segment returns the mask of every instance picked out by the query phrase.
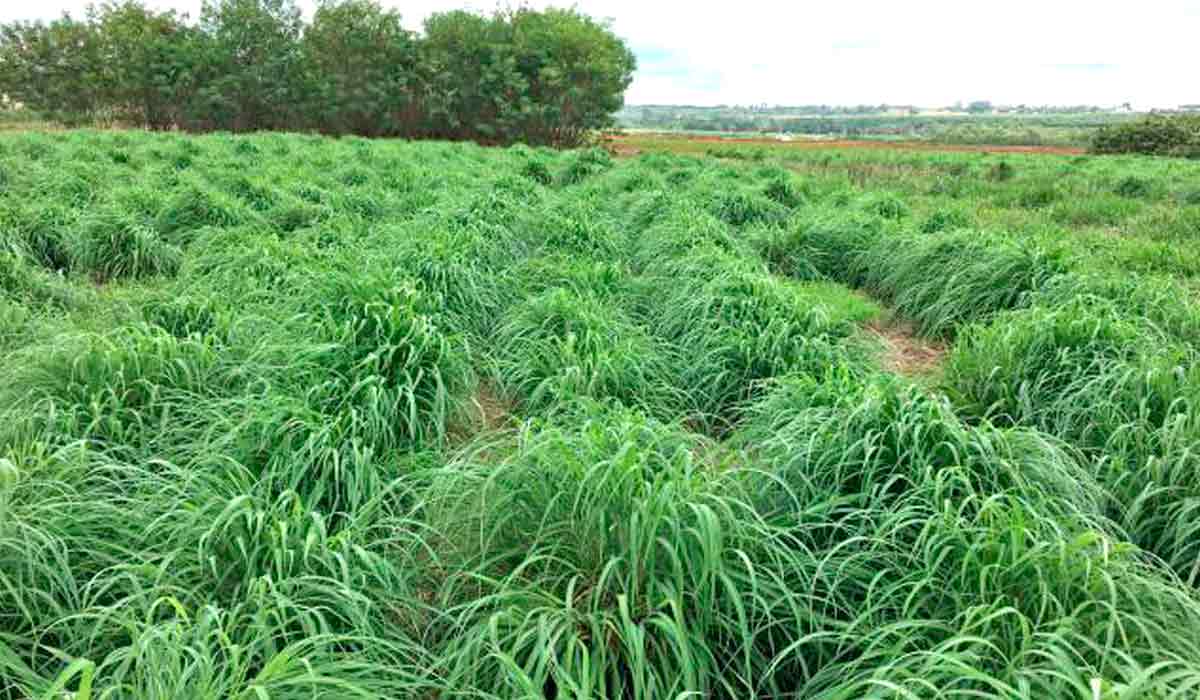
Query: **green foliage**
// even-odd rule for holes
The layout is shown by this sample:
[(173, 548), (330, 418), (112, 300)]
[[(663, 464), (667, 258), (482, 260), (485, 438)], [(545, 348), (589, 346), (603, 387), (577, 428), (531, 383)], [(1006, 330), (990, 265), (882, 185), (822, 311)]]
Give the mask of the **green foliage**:
[(755, 223), (779, 223), (787, 217), (787, 211), (769, 198), (742, 191), (718, 193), (710, 206), (713, 214), (719, 219), (733, 226), (742, 226)]
[(1004, 182), (1013, 179), (1016, 173), (1016, 169), (1006, 161), (1002, 160), (988, 168), (988, 178), (993, 181), (1000, 182)]
[(293, 0), (205, 0), (201, 10), (199, 30), (204, 38), (195, 70), (206, 78), (196, 91), (195, 107), (184, 123), (194, 128), (240, 131), (264, 129), (282, 129), (300, 122), (301, 115), (292, 113), (298, 110), (304, 92), (300, 77), (305, 73), (300, 43), (303, 27), (300, 10)]
[(1030, 182), (1019, 191), (1017, 201), (1020, 206), (1029, 209), (1038, 209), (1048, 207), (1061, 199), (1061, 192), (1053, 182), (1046, 181)]
[(1091, 152), (1105, 154), (1130, 153), (1191, 158), (1200, 158), (1200, 115), (1151, 115), (1133, 122), (1106, 126), (1097, 131), (1091, 142)]
[(770, 180), (764, 190), (764, 194), (770, 199), (786, 207), (794, 208), (804, 203), (806, 198), (802, 189), (796, 185), (792, 178), (785, 173), (778, 173)]
[(423, 116), (426, 110), (423, 86), (428, 69), (422, 65), (417, 37), (403, 28), (398, 12), (383, 9), (372, 0), (347, 0), (343, 2), (324, 2), (319, 5), (303, 37), (302, 46), (313, 92), (305, 97), (305, 104), (311, 112), (309, 117), (323, 133), (351, 133), (368, 136), (403, 135), (419, 134), (428, 128)]
[(590, 130), (611, 126), (613, 113), (623, 105), (623, 93), (630, 83), (637, 63), (632, 52), (604, 25), (574, 10), (519, 8), (500, 12), (489, 18), (462, 11), (435, 14), (425, 21), (423, 47), (432, 75), (430, 83), (435, 102), (430, 111), (436, 135), (488, 142), (510, 142), (515, 140), (558, 146), (581, 146)]
[(600, 297), (559, 288), (553, 288), (514, 307), (496, 333), (497, 344), (495, 382), (529, 411), (543, 410), (578, 397), (618, 400), (627, 405), (666, 415), (671, 413), (673, 394), (672, 360), (669, 352), (644, 331)]
[(920, 224), (920, 230), (924, 233), (936, 233), (944, 231), (952, 231), (957, 229), (968, 228), (972, 227), (972, 219), (969, 213), (957, 208), (939, 208), (933, 212)]
[(603, 172), (612, 167), (612, 160), (608, 152), (600, 148), (595, 147), (578, 151), (568, 162), (565, 168), (557, 175), (557, 183), (565, 186), (578, 184), (589, 177)]
[(104, 105), (100, 86), (103, 61), (102, 39), (96, 25), (65, 16), (49, 23), (17, 22), (0, 25), (0, 64), (5, 68), (0, 73), (0, 93), (67, 125), (83, 124), (98, 114)]
[(768, 229), (757, 238), (756, 243), (763, 257), (775, 272), (800, 279), (828, 278), (856, 285), (861, 284), (864, 270), (860, 263), (862, 256), (876, 244), (884, 234), (886, 223), (881, 217), (857, 213), (848, 214), (837, 208), (812, 208), (804, 211), (785, 227)]
[(837, 341), (851, 334), (852, 323), (872, 316), (870, 307), (842, 306), (836, 316), (819, 291), (757, 272), (730, 269), (713, 271), (710, 280), (698, 279), (675, 285), (672, 292), (652, 301), (652, 327), (673, 345), (685, 349), (683, 376), (684, 387), (705, 387), (703, 396), (694, 398), (700, 419), (712, 430), (723, 430), (736, 416), (736, 408), (757, 393), (758, 382), (793, 371), (811, 370), (845, 356)]
[(437, 14), (427, 19), (421, 36), (404, 29), (398, 12), (383, 9), (375, 0), (322, 0), (307, 26), (295, 0), (205, 0), (196, 24), (173, 11), (157, 12), (138, 0), (118, 0), (92, 8), (83, 22), (66, 17), (49, 23), (16, 22), (0, 26), (0, 94), (65, 124), (124, 122), (158, 130), (176, 127), (193, 131), (317, 130), (323, 133), (374, 136), (430, 137), (508, 143), (520, 141), (561, 147), (582, 145), (594, 130), (610, 127), (635, 70), (635, 56), (607, 26), (574, 10), (521, 8), (486, 16), (464, 11)]
[(755, 138), (763, 145), (735, 143), (715, 145), (707, 138), (696, 151), (713, 157), (762, 161), (770, 158), (773, 150), (766, 138), (790, 135), (890, 142), (899, 141), (988, 146), (1034, 146), (1083, 147), (1100, 127), (1130, 122), (1136, 115), (1093, 106), (1019, 106), (993, 113), (992, 107), (982, 110), (955, 110), (950, 115), (910, 105), (869, 104), (857, 105), (729, 105), (709, 106), (666, 104), (627, 106), (617, 114), (618, 125), (632, 129), (682, 133), (695, 132)]
[[(997, 698), (1188, 697), (1200, 684), (1200, 535), (1197, 256), (1189, 207), (1166, 194), (1186, 191), (1196, 172), (1187, 162), (1009, 155), (1020, 177), (993, 181), (984, 155), (764, 149), (763, 163), (651, 154), (624, 160), (607, 153), (293, 135), (82, 131), (0, 134), (0, 631), (0, 698), (660, 698)], [(395, 28), (394, 17), (365, 5), (323, 7), (329, 42), (353, 54)], [(1049, 182), (1060, 196), (1045, 207), (1022, 207), (1021, 194)], [(904, 377), (908, 355), (942, 365), (915, 383)], [(362, 43), (339, 44), (337, 27), (363, 27)], [(1127, 177), (1149, 184), (1141, 193), (1113, 191)], [(953, 196), (929, 185), (948, 176), (959, 183)], [(344, 109), (323, 119), (359, 119)]]
[(1146, 179), (1133, 175), (1128, 175), (1118, 181), (1114, 187), (1114, 192), (1123, 197), (1138, 199), (1146, 197), (1151, 191), (1151, 183)]
[(83, 221), (81, 236), (73, 255), (73, 269), (91, 273), (98, 282), (155, 275), (173, 275), (180, 265), (182, 256), (179, 248), (161, 240), (152, 228), (130, 217), (114, 212), (105, 212)]
[(890, 193), (872, 193), (865, 196), (860, 200), (859, 205), (862, 210), (885, 219), (898, 220), (905, 218), (909, 215), (909, 210), (906, 204), (898, 197)]
[(993, 313), (1017, 307), (1024, 303), (1027, 295), (1040, 287), (1047, 279), (1060, 270), (1059, 264), (1045, 252), (999, 239), (992, 239), (979, 231), (961, 230), (955, 232), (926, 237), (884, 238), (864, 254), (865, 285), (888, 301), (903, 315), (916, 321), (923, 333), (933, 336), (952, 334), (956, 326), (963, 322), (985, 319)]
[[(101, 107), (116, 111), (113, 116), (157, 130), (166, 129), (183, 121), (197, 86), (197, 64), (200, 48), (197, 32), (173, 11), (156, 12), (133, 0), (101, 4), (90, 12), (89, 17), (101, 41), (104, 60), (100, 67), (102, 78)], [(117, 152), (113, 158), (119, 163), (124, 154)]]
[(1200, 580), (1200, 552), (1194, 543), (1197, 532), (1194, 511), (1197, 485), (1193, 475), (1197, 459), (1192, 448), (1200, 434), (1195, 418), (1200, 399), (1200, 380), (1194, 351), (1162, 337), (1146, 319), (1127, 315), (1106, 300), (1082, 297), (1059, 307), (1026, 309), (989, 327), (973, 327), (956, 347), (945, 370), (948, 390), (965, 412), (999, 423), (1029, 425), (1068, 440), (1098, 461), (1098, 472), (1116, 506), (1114, 516), (1139, 544), (1169, 563), (1180, 576), (1194, 582)]

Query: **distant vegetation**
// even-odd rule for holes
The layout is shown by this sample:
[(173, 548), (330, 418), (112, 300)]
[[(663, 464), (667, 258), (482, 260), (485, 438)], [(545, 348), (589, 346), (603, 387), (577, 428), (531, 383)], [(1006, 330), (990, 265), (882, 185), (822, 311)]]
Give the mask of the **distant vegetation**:
[(1173, 115), (1152, 115), (1136, 121), (1123, 124), (1106, 126), (1096, 133), (1091, 144), (1092, 150), (1097, 153), (1132, 153), (1193, 158), (1200, 158), (1200, 114), (1177, 114)]
[(322, 0), (308, 25), (293, 0), (205, 0), (198, 23), (172, 12), (157, 12), (135, 0), (92, 6), (82, 21), (66, 16), (50, 23), (18, 22), (0, 26), (0, 95), (65, 125), (124, 124), (158, 130), (229, 131), (281, 130), (383, 136), (571, 146), (581, 143), (591, 130), (608, 126), (632, 77), (635, 61), (632, 51), (603, 24), (573, 10), (506, 10), (487, 16), (461, 11), (434, 14), (419, 34), (404, 29), (398, 13), (381, 8), (375, 0)]
[(954, 112), (923, 112), (912, 106), (864, 105), (849, 107), (833, 107), (825, 105), (789, 107), (706, 107), (661, 105), (624, 107), (616, 117), (621, 127), (670, 131), (761, 133), (844, 138), (925, 140), (938, 143), (1049, 146), (1086, 146), (1099, 127), (1136, 119), (1131, 113), (1106, 111), (1093, 107), (1023, 107), (994, 112), (989, 104), (977, 101)]

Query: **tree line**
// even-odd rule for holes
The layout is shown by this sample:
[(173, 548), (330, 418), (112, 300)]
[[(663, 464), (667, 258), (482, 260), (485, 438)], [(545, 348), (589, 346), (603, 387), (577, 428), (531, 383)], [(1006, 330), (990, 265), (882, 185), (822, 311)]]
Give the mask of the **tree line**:
[(637, 64), (631, 50), (606, 25), (572, 9), (508, 9), (485, 15), (460, 10), (433, 14), (418, 33), (405, 29), (397, 12), (383, 8), (374, 0), (322, 0), (308, 23), (293, 0), (204, 0), (198, 22), (172, 11), (154, 11), (137, 0), (123, 0), (90, 7), (82, 20), (67, 15), (50, 22), (21, 21), (0, 25), (0, 95), (64, 124), (123, 124), (157, 130), (232, 131), (279, 130), (505, 143), (518, 141), (551, 146), (577, 146), (593, 130), (610, 126)]

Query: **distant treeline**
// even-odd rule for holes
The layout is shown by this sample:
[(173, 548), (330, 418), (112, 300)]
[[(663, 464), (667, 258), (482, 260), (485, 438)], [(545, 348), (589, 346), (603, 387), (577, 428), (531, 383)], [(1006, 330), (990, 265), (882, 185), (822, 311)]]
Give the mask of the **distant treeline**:
[(310, 23), (305, 23), (294, 0), (205, 0), (197, 23), (172, 11), (157, 12), (134, 0), (91, 6), (83, 20), (67, 16), (52, 22), (18, 22), (0, 25), (0, 91), (11, 104), (19, 104), (65, 124), (124, 124), (158, 130), (233, 131), (277, 130), (555, 145), (576, 146), (593, 130), (611, 125), (636, 66), (632, 52), (606, 25), (574, 10), (505, 10), (486, 16), (462, 10), (431, 15), (420, 34), (403, 28), (399, 13), (381, 8), (375, 0), (321, 0)]
[(1047, 146), (1087, 146), (1098, 127), (1136, 119), (1131, 113), (1089, 112), (1034, 114), (870, 114), (816, 115), (799, 111), (783, 111), (790, 108), (773, 108), (769, 111), (726, 107), (687, 107), (635, 106), (623, 108), (616, 116), (621, 127), (674, 131), (742, 133), (763, 133), (859, 139), (913, 139), (940, 143)]

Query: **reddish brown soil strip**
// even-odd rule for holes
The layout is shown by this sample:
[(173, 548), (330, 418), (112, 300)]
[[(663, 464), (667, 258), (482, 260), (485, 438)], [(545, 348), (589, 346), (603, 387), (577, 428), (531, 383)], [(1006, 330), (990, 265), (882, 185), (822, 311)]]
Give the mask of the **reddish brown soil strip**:
[[(770, 146), (782, 149), (807, 150), (838, 149), (902, 150), (911, 151), (1048, 154), (1065, 155), (1081, 155), (1086, 153), (1086, 149), (1075, 147), (1051, 146), (943, 144), (919, 141), (884, 141), (833, 139), (829, 140), (809, 139), (786, 141), (771, 138), (755, 137), (728, 137), (708, 135), (654, 133), (643, 135), (615, 135), (608, 138), (618, 155), (625, 155), (631, 151), (635, 153), (641, 149), (654, 148), (656, 142), (676, 141), (700, 144), (746, 144)], [(663, 150), (671, 150), (668, 146)]]
[(865, 326), (866, 331), (879, 340), (884, 349), (879, 359), (884, 370), (905, 376), (924, 376), (936, 372), (948, 351), (947, 347), (944, 343), (920, 337), (913, 326), (908, 322), (894, 321), (872, 321)]

